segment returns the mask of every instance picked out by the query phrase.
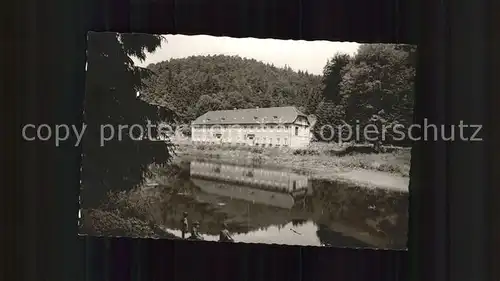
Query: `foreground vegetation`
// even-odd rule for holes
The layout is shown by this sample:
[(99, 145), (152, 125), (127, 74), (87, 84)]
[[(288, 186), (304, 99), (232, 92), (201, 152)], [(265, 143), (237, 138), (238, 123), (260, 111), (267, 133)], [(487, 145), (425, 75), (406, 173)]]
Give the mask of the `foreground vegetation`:
[(143, 196), (139, 193), (134, 193), (124, 191), (120, 192), (112, 192), (108, 193), (106, 202), (96, 208), (88, 209), (83, 209), (80, 224), (80, 232), (86, 234), (96, 236), (155, 238), (167, 238), (176, 239), (177, 237), (172, 234), (167, 232), (155, 223), (155, 214), (151, 212), (155, 203), (155, 199), (150, 197)]

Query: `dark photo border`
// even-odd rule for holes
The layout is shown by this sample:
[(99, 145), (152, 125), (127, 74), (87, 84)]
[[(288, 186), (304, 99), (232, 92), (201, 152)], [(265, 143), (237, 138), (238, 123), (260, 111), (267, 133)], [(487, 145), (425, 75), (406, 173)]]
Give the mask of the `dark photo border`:
[[(498, 189), (494, 189), (499, 169), (498, 133), (497, 124), (498, 99), (491, 98), (499, 76), (494, 74), (495, 60), (490, 59), (495, 49), (489, 38), (499, 35), (491, 21), (496, 7), (487, 7), (485, 0), (465, 1), (408, 1), (230, 0), (133, 0), (126, 2), (115, 0), (59, 1), (13, 7), (3, 19), (20, 19), (20, 23), (9, 23), (5, 47), (7, 81), (2, 119), (6, 125), (6, 136), (15, 136), (12, 143), (2, 146), (5, 178), (3, 182), (1, 252), (5, 257), (0, 270), (0, 280), (100, 281), (131, 280), (315, 280), (416, 280), (420, 281), (449, 280), (498, 280), (498, 265), (492, 255), (498, 256), (498, 220), (497, 204)], [(88, 30), (99, 31), (199, 34), (220, 36), (344, 41), (417, 44), (419, 54), (415, 122), (421, 124), (424, 117), (433, 123), (456, 123), (460, 120), (484, 125), (484, 143), (416, 143), (413, 149), (410, 191), (409, 251), (392, 251), (240, 244), (189, 243), (178, 241), (119, 238), (78, 237), (77, 220), (81, 149), (69, 145), (57, 148), (48, 142), (22, 142), (19, 130), (25, 123), (81, 124), (84, 90), (85, 39)]]

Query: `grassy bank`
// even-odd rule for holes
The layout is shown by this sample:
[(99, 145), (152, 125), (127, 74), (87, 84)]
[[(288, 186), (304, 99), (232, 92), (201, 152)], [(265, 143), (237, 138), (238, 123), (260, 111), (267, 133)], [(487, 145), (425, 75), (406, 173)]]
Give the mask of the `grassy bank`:
[(176, 153), (179, 157), (190, 159), (210, 159), (232, 164), (252, 164), (278, 168), (285, 168), (310, 175), (310, 177), (333, 180), (345, 179), (356, 183), (356, 178), (368, 178), (364, 181), (370, 184), (370, 180), (375, 186), (383, 187), (385, 181), (394, 180), (398, 182), (390, 183), (397, 189), (407, 188), (410, 166), (411, 153), (409, 149), (387, 148), (385, 153), (374, 153), (369, 147), (361, 146), (347, 148), (341, 148), (333, 144), (315, 143), (306, 149), (272, 148), (213, 145), (195, 145), (187, 143), (177, 145)]
[(177, 153), (180, 155), (204, 155), (213, 158), (241, 158), (247, 161), (281, 167), (288, 167), (313, 168), (335, 168), (339, 170), (363, 169), (391, 173), (400, 176), (409, 177), (411, 154), (409, 149), (395, 149), (391, 152), (381, 153), (376, 153), (370, 152), (370, 148), (362, 147), (355, 149), (342, 150), (334, 145), (322, 144), (315, 144), (306, 149), (274, 148), (244, 147), (213, 145), (199, 145), (183, 144), (178, 146)]
[(109, 194), (108, 202), (95, 209), (83, 209), (80, 224), (80, 232), (88, 235), (97, 236), (155, 238), (165, 238), (176, 239), (176, 236), (164, 230), (155, 223), (155, 214), (152, 214), (150, 210), (153, 203), (149, 197), (143, 196), (135, 192), (133, 196), (125, 192)]

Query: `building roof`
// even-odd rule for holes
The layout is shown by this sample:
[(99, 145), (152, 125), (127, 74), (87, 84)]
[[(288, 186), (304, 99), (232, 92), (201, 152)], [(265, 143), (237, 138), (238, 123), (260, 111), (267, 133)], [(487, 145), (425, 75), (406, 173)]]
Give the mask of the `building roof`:
[(192, 125), (221, 125), (223, 124), (228, 125), (251, 124), (280, 124), (293, 123), (297, 117), (302, 116), (309, 120), (308, 116), (299, 111), (298, 109), (292, 106), (287, 107), (256, 108), (244, 109), (224, 110), (214, 111), (210, 111), (202, 115), (192, 122)]

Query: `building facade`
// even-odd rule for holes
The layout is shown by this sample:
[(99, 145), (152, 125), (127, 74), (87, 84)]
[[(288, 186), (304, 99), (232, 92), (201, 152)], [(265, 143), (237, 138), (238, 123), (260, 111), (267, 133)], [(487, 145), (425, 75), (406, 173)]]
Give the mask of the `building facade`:
[(272, 108), (263, 108), (241, 109), (214, 111), (210, 111), (199, 117), (191, 124), (191, 135), (193, 143), (216, 144), (229, 144), (268, 147), (280, 147), (303, 148), (307, 147), (310, 143), (312, 138), (312, 131), (315, 121), (315, 116), (307, 116), (294, 107), (274, 107)]

